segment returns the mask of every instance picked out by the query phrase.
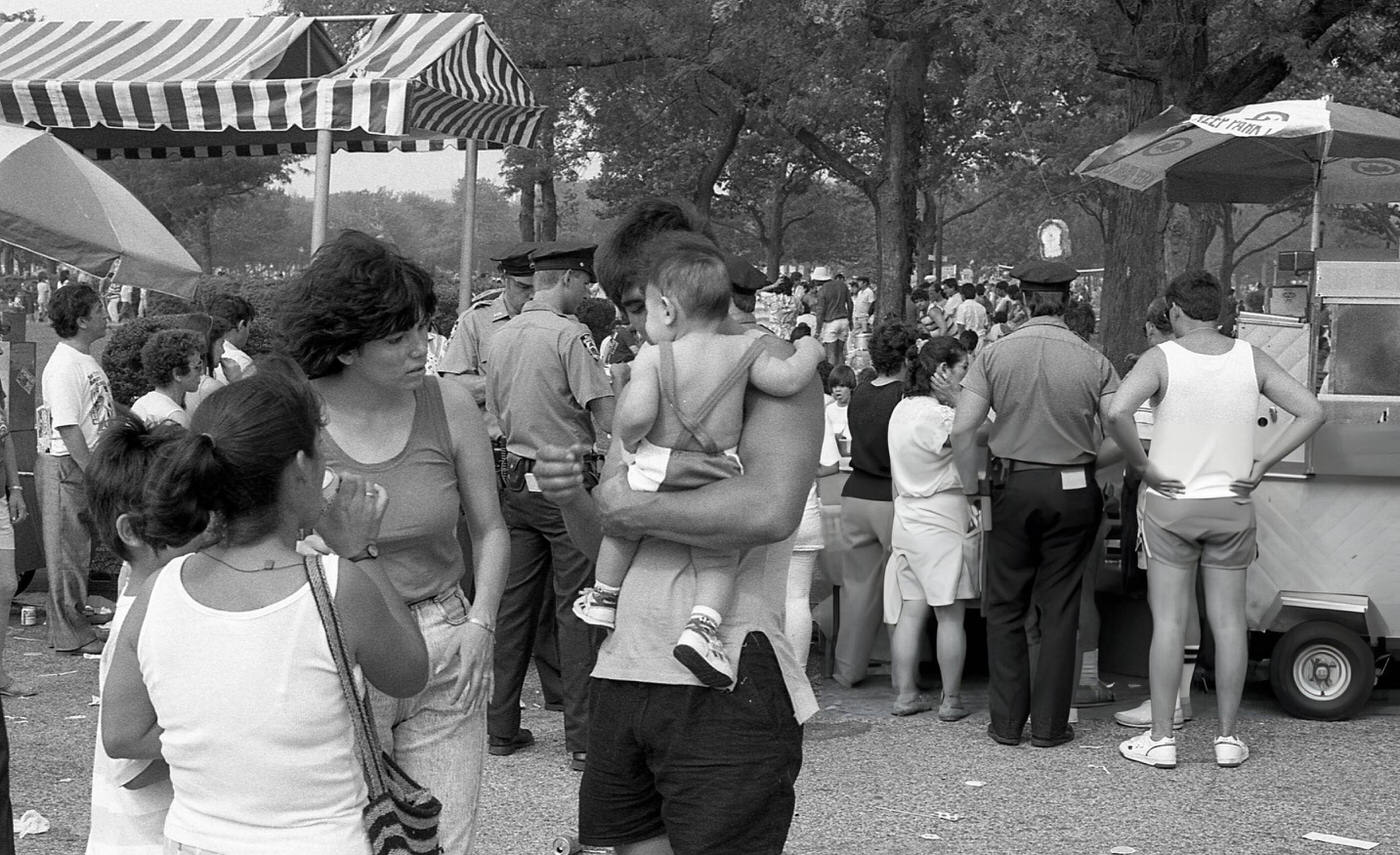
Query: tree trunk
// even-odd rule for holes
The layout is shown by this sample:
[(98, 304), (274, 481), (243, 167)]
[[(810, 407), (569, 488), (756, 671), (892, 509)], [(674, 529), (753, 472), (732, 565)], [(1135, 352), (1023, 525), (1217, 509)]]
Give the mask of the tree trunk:
[(786, 226), (784, 220), (787, 194), (784, 185), (779, 185), (768, 206), (766, 226), (763, 231), (766, 239), (764, 242), (766, 275), (770, 282), (778, 279), (780, 272)]
[(1121, 366), (1126, 355), (1143, 351), (1146, 344), (1141, 317), (1149, 302), (1161, 292), (1164, 275), (1162, 242), (1164, 206), (1161, 188), (1141, 192), (1115, 187), (1107, 192), (1107, 218), (1104, 282), (1099, 320), (1105, 355), (1116, 365)]
[(518, 216), (518, 224), (521, 241), (537, 241), (535, 210), (536, 204), (536, 185), (532, 176), (522, 175), (521, 185), (519, 189), (520, 197), (520, 206)]
[(707, 219), (710, 215), (714, 196), (714, 187), (723, 173), (724, 168), (735, 148), (746, 121), (746, 112), (740, 108), (735, 108), (726, 116), (724, 128), (719, 143), (697, 177), (693, 201), (698, 212)]
[(555, 127), (555, 111), (551, 110), (549, 118), (543, 126), (537, 151), (537, 167), (533, 178), (537, 189), (535, 220), (535, 239), (542, 241), (554, 241), (558, 239), (558, 209), (555, 182), (554, 153)]
[(537, 239), (543, 241), (558, 241), (558, 214), (556, 190), (552, 165), (545, 164), (538, 186), (538, 208)]
[(872, 201), (876, 210), (878, 272), (877, 303), (883, 313), (896, 312), (903, 316), (905, 306), (904, 293), (912, 274), (917, 214), (916, 188), (925, 133), (925, 109), (924, 100), (933, 41), (924, 35), (895, 43), (886, 65), (889, 94), (885, 118), (883, 179), (875, 185)]
[(936, 194), (926, 188), (920, 188), (920, 195), (923, 203), (921, 216), (918, 222), (918, 226), (914, 268), (915, 281), (921, 281), (932, 272), (935, 265), (941, 263), (930, 259), (938, 257), (940, 247), (939, 235), (940, 231), (939, 224), (943, 213), (936, 204)]
[(213, 223), (215, 211), (212, 205), (207, 205), (201, 213), (200, 234), (200, 240), (204, 263), (203, 268), (206, 273), (212, 273), (214, 269), (213, 246)]

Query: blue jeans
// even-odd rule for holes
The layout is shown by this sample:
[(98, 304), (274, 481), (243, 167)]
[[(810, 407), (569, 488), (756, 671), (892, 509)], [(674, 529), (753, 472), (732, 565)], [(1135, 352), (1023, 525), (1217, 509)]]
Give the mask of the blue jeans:
[(383, 747), (410, 778), (433, 793), (443, 804), (438, 833), (445, 855), (466, 855), (472, 848), (486, 744), (485, 702), (470, 717), (455, 701), (453, 690), (461, 670), (460, 645), (467, 631), (468, 602), (460, 588), (454, 587), (435, 598), (412, 607), (429, 654), (429, 680), (423, 691), (413, 698), (397, 699), (369, 688), (377, 731)]
[(70, 456), (54, 456), (40, 453), (37, 458), (37, 476), (42, 522), (42, 536), (46, 562), (49, 593), (49, 643), (58, 651), (75, 650), (95, 640), (98, 636), (87, 620), (84, 610), (87, 604), (89, 566), (91, 558), (91, 536), (84, 475)]

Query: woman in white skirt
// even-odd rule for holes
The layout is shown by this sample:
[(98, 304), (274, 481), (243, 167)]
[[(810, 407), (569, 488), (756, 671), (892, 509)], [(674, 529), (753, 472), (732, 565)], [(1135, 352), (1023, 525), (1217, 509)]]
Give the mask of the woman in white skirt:
[(907, 395), (895, 408), (889, 424), (889, 448), (895, 492), (891, 555), (886, 567), (884, 590), (884, 620), (896, 626), (892, 635), (892, 679), (896, 694), (893, 706), (894, 715), (910, 715), (934, 709), (932, 698), (918, 692), (916, 682), (920, 649), (931, 606), (938, 620), (936, 651), (944, 692), (937, 713), (943, 721), (955, 721), (969, 715), (961, 700), (961, 681), (966, 652), (964, 621), (965, 601), (976, 596), (964, 558), (964, 545), (969, 535), (970, 512), (954, 463), (949, 437), (960, 383), (967, 369), (968, 355), (956, 339), (942, 335), (927, 341), (911, 361)]

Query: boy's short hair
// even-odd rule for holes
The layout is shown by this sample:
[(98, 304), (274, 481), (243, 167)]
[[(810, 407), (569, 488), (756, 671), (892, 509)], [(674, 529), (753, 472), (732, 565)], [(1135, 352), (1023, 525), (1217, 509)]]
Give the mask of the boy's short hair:
[(96, 291), (86, 285), (71, 284), (62, 286), (53, 292), (47, 308), (50, 320), (55, 332), (61, 340), (77, 336), (79, 321), (88, 316), (93, 308), (100, 305), (101, 301)]
[(654, 287), (678, 305), (687, 315), (710, 320), (722, 319), (728, 315), (732, 299), (731, 283), (725, 258), (712, 241), (702, 235), (691, 232), (668, 232), (655, 237), (648, 249), (651, 259), (647, 281), (648, 287)]
[(209, 298), (207, 310), (210, 315), (223, 318), (228, 321), (230, 328), (235, 328), (244, 323), (251, 323), (257, 313), (249, 301), (238, 295), (219, 293)]
[(189, 356), (193, 354), (204, 360), (205, 342), (203, 336), (193, 331), (184, 329), (166, 329), (157, 332), (149, 338), (143, 346), (140, 354), (142, 369), (147, 381), (157, 388), (172, 382), (175, 374), (184, 374), (189, 368)]
[(130, 561), (132, 557), (127, 545), (120, 537), (117, 528), (117, 518), (124, 514), (130, 515), (133, 531), (152, 548), (159, 549), (180, 544), (153, 543), (148, 539), (143, 520), (145, 509), (143, 496), (146, 477), (161, 448), (172, 439), (185, 433), (183, 428), (168, 423), (152, 428), (130, 412), (123, 410), (115, 418), (96, 444), (84, 474), (89, 510), (96, 532), (102, 542), (123, 560)]
[(1202, 270), (1194, 270), (1182, 274), (1173, 279), (1168, 286), (1164, 295), (1169, 304), (1178, 306), (1188, 317), (1200, 321), (1215, 321), (1219, 319), (1223, 308), (1223, 290), (1219, 281), (1209, 272)]

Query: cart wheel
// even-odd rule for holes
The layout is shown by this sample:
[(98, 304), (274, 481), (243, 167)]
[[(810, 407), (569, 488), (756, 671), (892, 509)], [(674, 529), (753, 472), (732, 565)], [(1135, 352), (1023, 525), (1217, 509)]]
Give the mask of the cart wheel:
[(1331, 721), (1349, 718), (1359, 712), (1369, 697), (1375, 681), (1375, 657), (1373, 651), (1355, 632), (1329, 621), (1309, 621), (1290, 629), (1274, 647), (1270, 665), (1270, 681), (1278, 702), (1289, 714), (1300, 718)]

